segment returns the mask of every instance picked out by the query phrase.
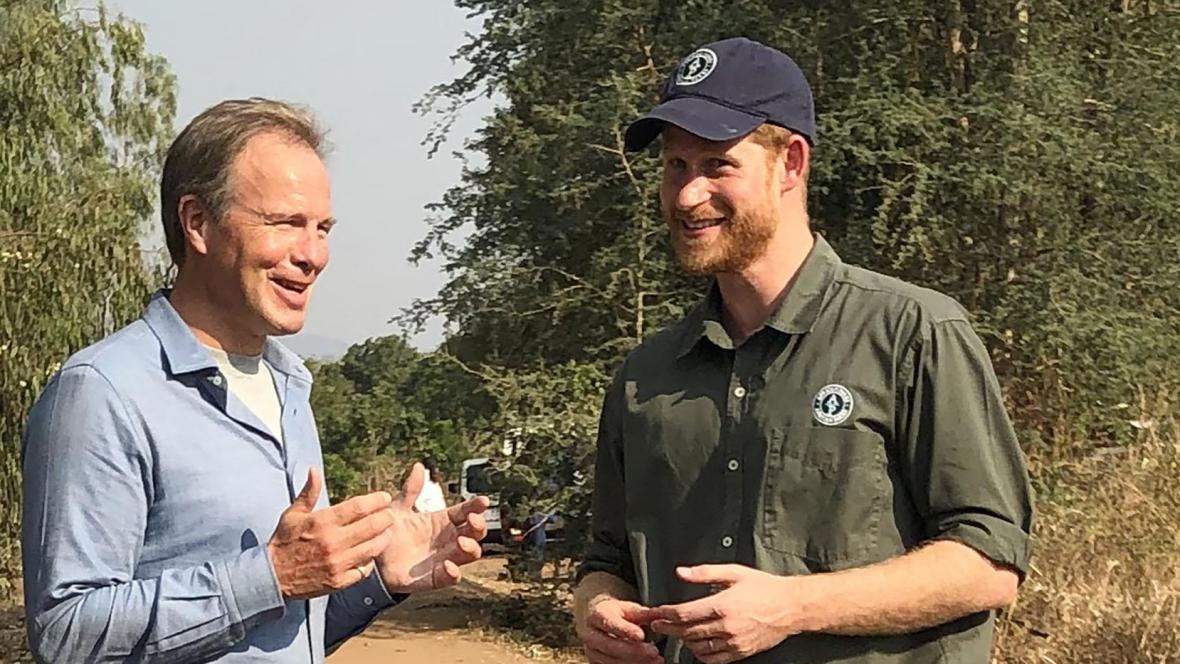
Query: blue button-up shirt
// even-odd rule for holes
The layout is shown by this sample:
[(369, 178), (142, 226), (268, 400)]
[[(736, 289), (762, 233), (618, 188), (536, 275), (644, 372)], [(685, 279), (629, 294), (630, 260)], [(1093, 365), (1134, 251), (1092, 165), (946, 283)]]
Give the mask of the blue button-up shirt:
[(266, 547), (280, 516), (303, 486), (310, 466), (322, 467), (321, 451), (309, 400), (311, 376), (296, 356), (272, 340), (267, 341), (263, 358), (273, 370), (282, 405), (281, 441), (228, 390), (217, 366), (161, 292), (154, 295), (142, 319), (71, 357), (51, 380), (31, 412), (23, 446), (23, 555), (28, 633), (35, 656), (45, 662), (323, 662), (325, 653), (363, 629), (380, 610), (395, 603), (376, 574), (346, 590), (318, 599), (283, 601)]

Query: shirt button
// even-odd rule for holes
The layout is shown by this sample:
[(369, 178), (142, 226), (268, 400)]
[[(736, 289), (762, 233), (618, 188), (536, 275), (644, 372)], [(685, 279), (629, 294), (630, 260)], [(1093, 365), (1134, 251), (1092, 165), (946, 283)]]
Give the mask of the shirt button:
[(736, 471), (739, 467), (739, 463), (737, 459), (730, 459), (727, 465), (728, 470), (732, 471)]
[(733, 540), (731, 536), (726, 536), (722, 538), (721, 543), (724, 548), (730, 548), (733, 544)]
[(218, 373), (210, 377), (210, 382), (214, 385), (219, 387), (222, 383), (222, 378)]
[(373, 598), (369, 596), (365, 596), (363, 599), (363, 602), (365, 606), (372, 606), (374, 602)]
[(739, 398), (743, 398), (747, 392), (745, 388), (741, 386), (739, 386), (734, 389), (733, 393), (735, 397)]

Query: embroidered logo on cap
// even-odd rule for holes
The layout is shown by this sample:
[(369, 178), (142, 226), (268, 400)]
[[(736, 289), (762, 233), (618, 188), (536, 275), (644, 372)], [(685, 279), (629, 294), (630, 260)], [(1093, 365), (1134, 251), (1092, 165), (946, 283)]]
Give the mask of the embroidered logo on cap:
[(689, 55), (681, 64), (677, 71), (675, 82), (677, 86), (689, 86), (697, 84), (704, 80), (715, 70), (717, 63), (717, 54), (709, 48), (701, 48)]
[(844, 386), (837, 384), (829, 384), (818, 391), (813, 402), (813, 415), (819, 423), (830, 426), (838, 425), (847, 420), (853, 410), (853, 398), (851, 392)]

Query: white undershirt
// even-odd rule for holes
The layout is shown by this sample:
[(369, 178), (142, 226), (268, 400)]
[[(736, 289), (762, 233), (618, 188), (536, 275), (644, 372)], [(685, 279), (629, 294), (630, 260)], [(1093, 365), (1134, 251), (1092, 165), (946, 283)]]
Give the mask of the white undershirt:
[(281, 405), (272, 371), (261, 355), (254, 356), (231, 353), (218, 349), (206, 347), (218, 365), (226, 380), (229, 391), (253, 412), (259, 419), (282, 442)]

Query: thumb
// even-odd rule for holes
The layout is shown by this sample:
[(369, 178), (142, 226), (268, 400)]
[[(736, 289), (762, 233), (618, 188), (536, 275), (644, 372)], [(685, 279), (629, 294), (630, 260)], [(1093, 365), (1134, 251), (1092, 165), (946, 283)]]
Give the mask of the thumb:
[(658, 617), (657, 612), (653, 609), (634, 602), (625, 602), (621, 604), (621, 613), (624, 620), (634, 625), (641, 626), (647, 625)]
[(406, 480), (402, 488), (402, 494), (400, 500), (401, 506), (408, 510), (412, 509), (425, 484), (426, 474), (425, 467), (420, 463), (415, 463), (409, 476)]
[(686, 582), (705, 584), (717, 584), (727, 586), (740, 581), (745, 570), (742, 566), (730, 564), (717, 564), (713, 565), (700, 565), (692, 567), (678, 567), (676, 571), (679, 577)]
[(292, 507), (304, 512), (312, 512), (316, 507), (317, 502), (323, 486), (323, 477), (321, 472), (318, 468), (314, 467), (309, 468), (307, 480), (303, 488), (293, 502)]

